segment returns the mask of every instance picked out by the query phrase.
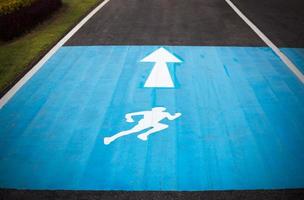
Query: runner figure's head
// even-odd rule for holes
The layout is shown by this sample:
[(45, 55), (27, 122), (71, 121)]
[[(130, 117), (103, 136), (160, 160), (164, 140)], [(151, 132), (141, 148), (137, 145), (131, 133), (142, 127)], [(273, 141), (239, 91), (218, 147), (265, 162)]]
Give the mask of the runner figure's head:
[(151, 111), (162, 112), (166, 110), (166, 108), (164, 107), (155, 107), (151, 109), (153, 110)]

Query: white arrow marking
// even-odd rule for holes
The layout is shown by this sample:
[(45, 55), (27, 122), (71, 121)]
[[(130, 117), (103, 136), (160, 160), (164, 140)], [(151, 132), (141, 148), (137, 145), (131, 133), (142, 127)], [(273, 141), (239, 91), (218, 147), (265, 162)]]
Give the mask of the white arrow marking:
[(170, 73), (168, 69), (167, 63), (179, 63), (183, 62), (181, 61), (165, 49), (163, 48), (159, 48), (149, 55), (141, 60), (141, 62), (155, 62), (155, 64), (150, 74), (145, 83), (144, 87), (174, 87), (174, 83), (173, 82)]

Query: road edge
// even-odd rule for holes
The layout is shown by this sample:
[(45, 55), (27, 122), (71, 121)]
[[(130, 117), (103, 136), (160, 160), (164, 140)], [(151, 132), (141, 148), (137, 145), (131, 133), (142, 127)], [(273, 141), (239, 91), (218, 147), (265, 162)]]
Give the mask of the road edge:
[(25, 83), (50, 59), (72, 36), (94, 15), (110, 1), (111, 0), (104, 0), (90, 12), (79, 22), (63, 37), (49, 50), (42, 56), (38, 60), (30, 69), (11, 86), (4, 94), (1, 98), (0, 101), (0, 109), (8, 102)]
[(272, 49), (272, 50), (281, 60), (294, 74), (299, 80), (303, 85), (304, 83), (304, 76), (302, 73), (294, 63), (277, 47), (261, 30), (250, 20), (240, 11), (236, 5), (229, 0), (225, 0), (226, 2), (235, 12), (254, 32), (264, 41), (266, 45)]

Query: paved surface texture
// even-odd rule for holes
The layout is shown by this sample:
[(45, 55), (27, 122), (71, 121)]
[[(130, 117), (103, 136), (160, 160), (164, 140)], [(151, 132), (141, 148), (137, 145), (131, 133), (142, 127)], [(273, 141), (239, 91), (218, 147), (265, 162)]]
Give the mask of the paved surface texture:
[(265, 1), (247, 0), (232, 0), (238, 7), (250, 20), (257, 25), (259, 29), (271, 39), (273, 43), (280, 47), (291, 47), (304, 48), (304, 16), (303, 12), (304, 6), (304, 1), (300, 0), (291, 0), (287, 1), (283, 0), (269, 0)]
[(100, 12), (91, 19), (66, 45), (212, 45), (223, 46), (227, 45), (232, 46), (266, 46), (223, 0), (163, 0), (158, 0), (154, 1), (148, 0), (113, 0)]
[[(220, 0), (148, 0), (112, 0), (94, 16), (63, 46), (47, 62), (0, 110), (0, 189), (0, 199), (196, 199), (303, 199), (304, 177), (304, 86), (271, 49), (267, 47), (225, 2)], [(284, 2), (280, 0), (263, 2), (247, 0), (233, 0), (239, 9), (255, 23), (303, 72), (304, 67), (303, 28), (302, 2), (295, 0)], [(18, 189), (9, 191), (4, 188)]]
[(304, 190), (282, 190), (260, 191), (215, 191), (193, 192), (137, 192), (115, 191), (44, 191), (4, 190), (0, 190), (0, 199), (3, 200), (69, 200), (126, 200), (130, 199), (135, 200), (199, 200), (237, 200), (241, 199), (246, 200), (258, 200), (262, 199), (267, 200), (292, 200), (297, 199), (299, 200), (304, 198)]
[(281, 48), (281, 51), (291, 59), (301, 72), (304, 73), (304, 61), (303, 63), (304, 57), (304, 48)]
[[(304, 113), (302, 105), (304, 99), (303, 86), (269, 48), (243, 47), (189, 47), (169, 46), (165, 48), (179, 57), (182, 63), (169, 65), (176, 88), (145, 88), (144, 84), (154, 64), (138, 62), (159, 47), (153, 46), (79, 46), (79, 47), (62, 47), (37, 74), (14, 97), (0, 112), (0, 128), (2, 132), (0, 139), (1, 150), (0, 185), (8, 188), (57, 189), (161, 190), (185, 190), (274, 189), (300, 187), (304, 187), (304, 160), (302, 149), (304, 142), (302, 133)], [(124, 130), (130, 129), (137, 123), (126, 123), (124, 117), (126, 113), (148, 110), (160, 106), (165, 107), (169, 113), (182, 113), (181, 117), (173, 121), (163, 120), (169, 127), (164, 131), (151, 135), (149, 141), (143, 141), (137, 138), (136, 133), (118, 139), (109, 145), (104, 145), (104, 138)]]

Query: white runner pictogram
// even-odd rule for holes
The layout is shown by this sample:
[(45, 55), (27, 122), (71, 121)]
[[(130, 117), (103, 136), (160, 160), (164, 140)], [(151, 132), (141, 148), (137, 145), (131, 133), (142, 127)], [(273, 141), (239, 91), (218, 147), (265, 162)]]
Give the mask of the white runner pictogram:
[(144, 130), (149, 129), (149, 130), (145, 132), (138, 135), (137, 137), (142, 140), (145, 141), (147, 140), (149, 135), (156, 132), (166, 129), (170, 126), (159, 122), (165, 119), (174, 120), (182, 115), (180, 114), (182, 113), (176, 113), (173, 115), (167, 112), (163, 112), (167, 109), (164, 107), (155, 107), (148, 111), (143, 111), (125, 114), (126, 122), (133, 123), (134, 121), (132, 117), (137, 115), (141, 115), (144, 117), (140, 120), (139, 120), (137, 125), (130, 129), (125, 131), (122, 131), (110, 137), (105, 137), (104, 140), (104, 144), (107, 145), (119, 138), (127, 135), (139, 132)]

